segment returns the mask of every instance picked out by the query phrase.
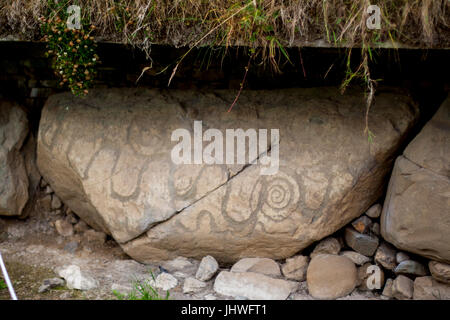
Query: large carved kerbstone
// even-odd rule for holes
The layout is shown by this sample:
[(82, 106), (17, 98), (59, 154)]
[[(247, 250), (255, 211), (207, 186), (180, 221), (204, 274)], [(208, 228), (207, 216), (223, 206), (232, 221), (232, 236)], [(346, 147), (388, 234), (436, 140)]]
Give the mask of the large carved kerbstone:
[[(313, 242), (334, 232), (362, 213), (382, 194), (384, 177), (391, 168), (395, 153), (417, 117), (417, 110), (406, 96), (396, 93), (380, 93), (370, 113), (370, 129), (375, 135), (375, 141), (370, 145), (364, 132), (365, 100), (361, 93), (349, 93), (343, 96), (334, 88), (319, 88), (271, 91), (244, 91), (232, 112), (226, 112), (235, 97), (235, 91), (198, 92), (122, 89), (94, 90), (83, 100), (67, 94), (51, 96), (43, 110), (38, 139), (38, 164), (41, 172), (61, 199), (90, 224), (111, 234), (131, 256), (140, 261), (167, 259), (180, 255), (199, 258), (209, 254), (222, 261), (233, 262), (242, 257), (258, 256), (278, 259), (290, 256)], [(260, 163), (248, 165), (176, 165), (171, 160), (171, 152), (176, 143), (170, 141), (173, 130), (183, 128), (193, 132), (194, 120), (202, 120), (204, 129), (217, 128), (225, 135), (225, 129), (270, 129), (280, 129), (280, 169), (275, 175), (260, 175)]]
[(447, 99), (435, 115), (425, 126), (404, 151), (404, 155), (397, 158), (391, 178), (381, 218), (381, 231), (384, 238), (399, 248), (408, 251), (439, 261), (450, 263), (450, 99)]
[(9, 216), (20, 216), (29, 198), (28, 188), (29, 184), (25, 160), (21, 152), (26, 137), (28, 133), (28, 122), (25, 112), (18, 106), (12, 103), (6, 101), (0, 100), (0, 215)]

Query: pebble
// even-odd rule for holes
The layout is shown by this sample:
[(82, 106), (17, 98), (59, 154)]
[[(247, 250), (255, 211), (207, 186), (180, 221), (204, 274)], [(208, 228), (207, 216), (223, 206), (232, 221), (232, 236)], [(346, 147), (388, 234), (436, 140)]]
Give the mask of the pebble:
[(75, 265), (68, 265), (70, 266), (63, 267), (57, 270), (57, 274), (61, 277), (65, 279), (68, 289), (89, 290), (94, 289), (98, 286), (98, 282), (93, 278), (89, 276), (82, 272), (79, 266)]
[(430, 261), (428, 265), (432, 276), (435, 279), (443, 283), (450, 284), (450, 265), (448, 264), (443, 263), (435, 261)]
[(323, 299), (336, 299), (350, 294), (355, 288), (357, 284), (357, 270), (354, 263), (349, 259), (343, 256), (325, 254), (321, 254), (313, 258), (310, 263), (307, 270), (307, 281), (309, 294), (316, 298)]
[(298, 283), (297, 282), (273, 278), (262, 274), (251, 272), (236, 272), (222, 271), (216, 278), (214, 284), (214, 290), (218, 293), (223, 295), (254, 300), (284, 300), (288, 298), (290, 294), (296, 291), (298, 287)]
[(74, 234), (74, 230), (72, 224), (71, 224), (64, 219), (59, 219), (55, 221), (55, 226), (57, 233), (64, 237), (69, 237), (73, 235)]
[(379, 204), (375, 204), (367, 210), (365, 214), (369, 217), (375, 219), (380, 217), (382, 210), (382, 206)]
[(340, 243), (336, 238), (332, 237), (328, 237), (318, 243), (315, 247), (313, 251), (310, 255), (311, 259), (320, 254), (332, 254), (337, 255), (340, 251), (342, 247)]
[(378, 247), (378, 248), (375, 255), (375, 262), (376, 262), (381, 265), (386, 269), (389, 270), (393, 270), (395, 269), (397, 265), (396, 260), (396, 249), (390, 245), (384, 242)]
[(304, 281), (306, 279), (306, 275), (308, 266), (310, 259), (306, 256), (298, 255), (291, 258), (286, 259), (286, 263), (282, 265), (282, 272), (285, 277), (290, 280), (300, 281)]
[(204, 282), (191, 277), (185, 279), (183, 287), (183, 293), (196, 293), (203, 290), (207, 285), (208, 284)]
[(219, 268), (218, 262), (211, 256), (205, 256), (201, 261), (198, 269), (195, 276), (198, 280), (203, 281), (207, 281), (211, 279), (217, 272)]
[(397, 299), (400, 300), (407, 300), (413, 298), (414, 284), (412, 280), (407, 277), (403, 275), (399, 275), (393, 282), (392, 287), (392, 296)]
[(370, 226), (371, 228), (372, 223), (371, 219), (369, 217), (365, 216), (362, 216), (352, 222), (352, 227), (353, 225), (354, 229), (360, 233), (368, 233)]
[(359, 253), (354, 251), (344, 251), (339, 254), (348, 258), (357, 265), (362, 265), (370, 261), (370, 258)]
[(279, 265), (274, 260), (267, 258), (243, 258), (237, 262), (233, 265), (230, 271), (233, 272), (254, 272), (263, 274), (274, 277), (280, 277), (281, 273)]
[(347, 227), (345, 230), (345, 240), (348, 246), (354, 250), (366, 256), (373, 256), (373, 255), (378, 247), (379, 241), (377, 237), (370, 235), (362, 234), (351, 228)]
[(393, 270), (397, 274), (407, 274), (417, 276), (424, 276), (428, 274), (428, 273), (425, 267), (421, 263), (411, 260), (406, 260), (402, 262)]
[(59, 278), (52, 278), (50, 279), (45, 279), (43, 282), (43, 283), (38, 290), (39, 293), (43, 293), (53, 288), (59, 287), (65, 285), (65, 281), (63, 279)]

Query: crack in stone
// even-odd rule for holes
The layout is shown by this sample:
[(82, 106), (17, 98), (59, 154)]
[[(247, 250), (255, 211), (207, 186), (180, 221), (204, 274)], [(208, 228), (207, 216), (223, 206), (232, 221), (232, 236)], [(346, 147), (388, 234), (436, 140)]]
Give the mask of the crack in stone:
[[(209, 191), (199, 198), (191, 203), (180, 209), (174, 212), (171, 216), (166, 219), (159, 221), (155, 223), (150, 226), (137, 236), (121, 244), (126, 244), (131, 242), (137, 239), (147, 232), (151, 229), (163, 223), (168, 221), (190, 207), (191, 207), (208, 196), (209, 195), (227, 184), (246, 169), (253, 165), (255, 165), (260, 158), (270, 153), (273, 145), (269, 145), (266, 151), (260, 154), (252, 161), (242, 166), (235, 174), (230, 177), (223, 183)], [(227, 173), (230, 174), (230, 172)]]

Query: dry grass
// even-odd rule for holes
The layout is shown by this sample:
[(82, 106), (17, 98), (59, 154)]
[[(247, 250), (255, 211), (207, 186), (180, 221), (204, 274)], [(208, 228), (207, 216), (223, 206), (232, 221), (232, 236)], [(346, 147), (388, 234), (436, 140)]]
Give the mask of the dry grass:
[[(382, 9), (382, 30), (367, 32), (365, 25), (367, 16), (366, 9), (370, 2), (365, 0), (209, 0), (73, 0), (70, 4), (78, 3), (81, 7), (85, 19), (96, 26), (98, 39), (129, 43), (148, 49), (151, 43), (160, 43), (178, 46), (191, 46), (208, 33), (199, 45), (245, 45), (257, 47), (269, 47), (272, 39), (277, 39), (282, 46), (296, 46), (321, 39), (328, 41), (333, 45), (360, 46), (367, 40), (373, 42), (396, 41), (418, 47), (450, 47), (450, 2), (446, 0), (380, 0), (371, 2)], [(47, 15), (47, 0), (0, 0), (0, 34), (12, 34), (28, 40), (37, 40), (39, 35), (38, 17)]]

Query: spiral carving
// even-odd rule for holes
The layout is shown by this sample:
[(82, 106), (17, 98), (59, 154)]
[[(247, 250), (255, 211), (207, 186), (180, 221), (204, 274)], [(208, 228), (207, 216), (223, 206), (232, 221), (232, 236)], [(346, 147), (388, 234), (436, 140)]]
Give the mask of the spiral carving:
[(258, 180), (257, 184), (253, 190), (252, 199), (259, 199), (256, 201), (254, 200), (250, 201), (253, 208), (256, 204), (260, 204), (260, 212), (269, 218), (276, 221), (282, 221), (291, 215), (297, 207), (300, 196), (298, 183), (291, 177), (284, 173), (280, 172), (276, 175), (263, 177)]

